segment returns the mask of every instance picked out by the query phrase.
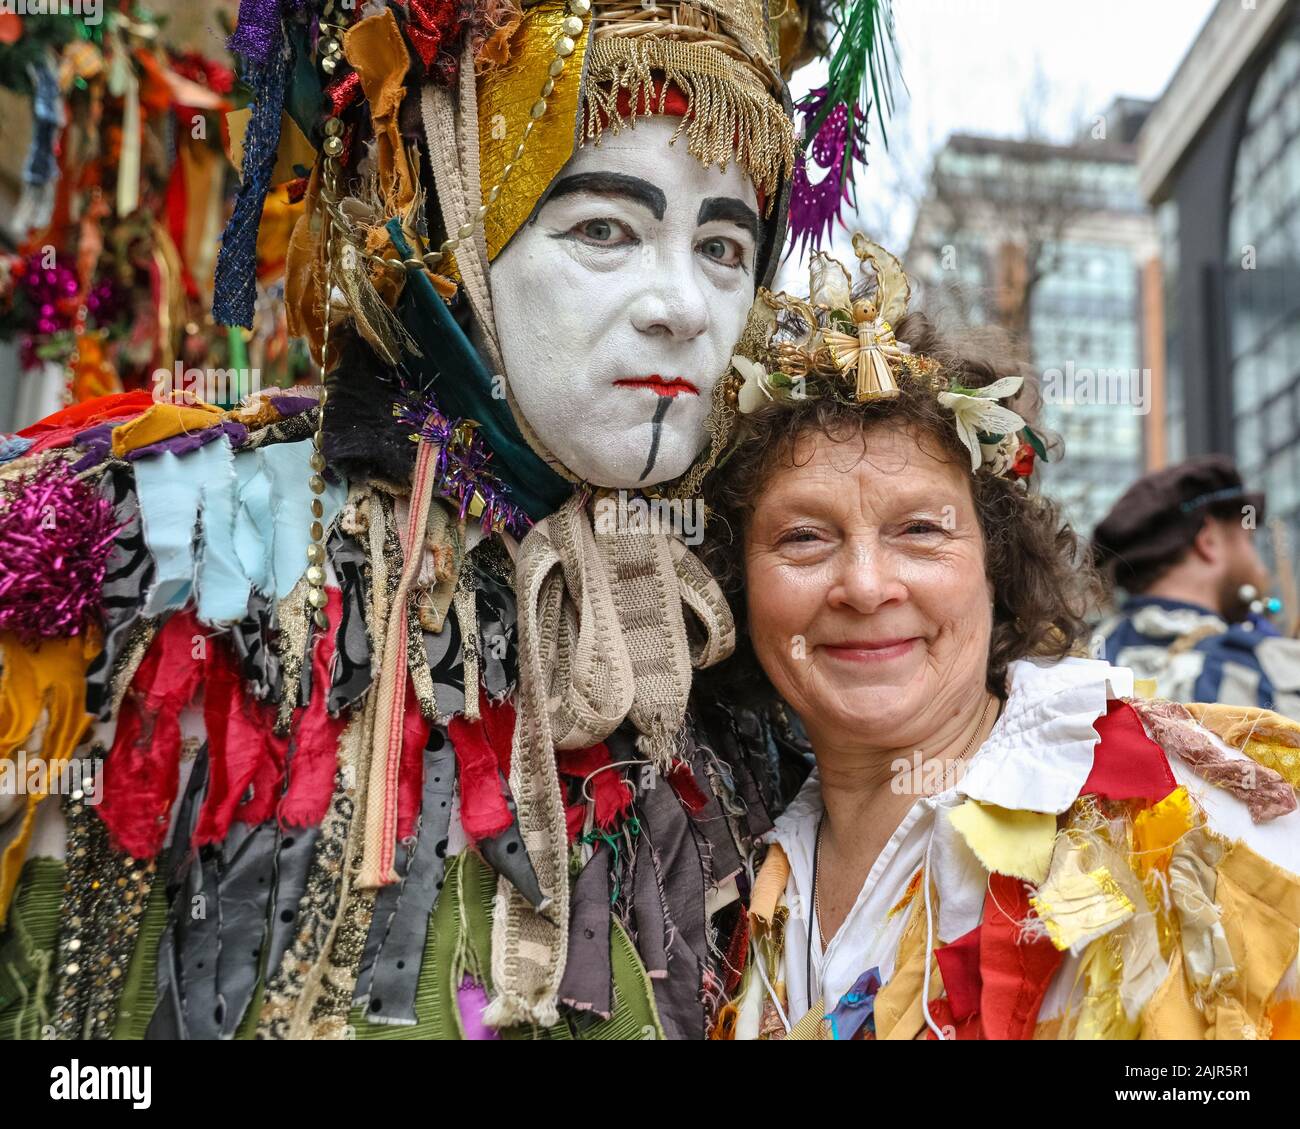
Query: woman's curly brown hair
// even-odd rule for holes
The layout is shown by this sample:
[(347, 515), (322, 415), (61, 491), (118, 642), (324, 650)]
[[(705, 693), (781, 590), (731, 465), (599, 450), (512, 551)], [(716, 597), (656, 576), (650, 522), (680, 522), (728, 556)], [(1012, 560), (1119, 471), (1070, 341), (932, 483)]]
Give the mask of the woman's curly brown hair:
[[(867, 454), (867, 432), (881, 425), (918, 430), (926, 436), (925, 449), (934, 456), (968, 465), (970, 456), (958, 436), (951, 412), (942, 407), (927, 382), (902, 376), (899, 396), (863, 404), (811, 393), (804, 398), (768, 404), (741, 419), (729, 454), (705, 483), (704, 493), (710, 519), (702, 555), (727, 596), (737, 623), (737, 653), (708, 679), (716, 692), (750, 699), (758, 687), (769, 697), (772, 692), (749, 642), (744, 594), (744, 534), (756, 502), (771, 476), (783, 467), (795, 467), (800, 439), (821, 434), (838, 441), (860, 439)], [(1084, 616), (1098, 595), (1098, 582), (1077, 535), (1062, 517), (1056, 502), (983, 469), (971, 478), (972, 494), (984, 541), (986, 573), (995, 598), (987, 683), (991, 692), (1004, 698), (1007, 664), (1025, 657), (1059, 658), (1075, 652), (1090, 630)], [(989, 350), (989, 344), (961, 349), (942, 341), (925, 315), (913, 313), (901, 318), (895, 334), (915, 352), (940, 361), (947, 376), (967, 389), (984, 387), (1017, 367)], [(1031, 423), (1038, 410), (1029, 380), (1013, 408)]]

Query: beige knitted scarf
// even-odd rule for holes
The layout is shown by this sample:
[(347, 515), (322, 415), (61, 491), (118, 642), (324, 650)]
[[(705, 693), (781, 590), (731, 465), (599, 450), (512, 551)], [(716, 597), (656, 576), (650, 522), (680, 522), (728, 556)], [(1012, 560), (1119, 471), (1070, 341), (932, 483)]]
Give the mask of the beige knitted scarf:
[[(568, 847), (563, 804), (554, 758), (555, 749), (584, 749), (605, 739), (626, 717), (637, 726), (639, 748), (662, 770), (672, 761), (687, 707), (693, 667), (707, 667), (727, 657), (734, 648), (735, 626), (720, 588), (697, 558), (676, 537), (634, 528), (596, 533), (582, 496), (577, 494), (556, 513), (536, 525), (523, 540), (516, 562), (520, 678), (510, 778), (522, 834), (546, 901), (536, 910), (503, 878), (499, 885), (493, 925), (492, 969), (495, 998), (485, 1017), (489, 1024), (554, 1023), (558, 1018), (557, 997), (566, 957), (568, 929)], [(693, 646), (687, 634), (686, 611), (698, 622)]]

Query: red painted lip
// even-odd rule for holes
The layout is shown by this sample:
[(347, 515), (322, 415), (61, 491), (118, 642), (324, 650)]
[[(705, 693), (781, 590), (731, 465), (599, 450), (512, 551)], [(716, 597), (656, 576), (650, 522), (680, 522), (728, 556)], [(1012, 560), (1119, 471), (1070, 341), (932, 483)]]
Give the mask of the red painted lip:
[(831, 657), (851, 662), (878, 662), (898, 658), (908, 654), (919, 641), (920, 637), (872, 641), (856, 641), (833, 645), (823, 645), (822, 649)]
[(682, 378), (673, 378), (667, 381), (657, 373), (646, 377), (620, 379), (613, 382), (616, 387), (647, 388), (659, 395), (671, 398), (681, 394), (699, 395), (699, 390), (694, 384)]

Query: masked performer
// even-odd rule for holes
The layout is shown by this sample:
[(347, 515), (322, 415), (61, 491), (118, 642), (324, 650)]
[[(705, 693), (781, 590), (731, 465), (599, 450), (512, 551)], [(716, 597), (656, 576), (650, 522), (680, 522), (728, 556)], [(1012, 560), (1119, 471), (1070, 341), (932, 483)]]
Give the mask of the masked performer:
[(778, 820), (752, 896), (753, 958), (742, 989), (719, 1017), (718, 1034), (738, 1038), (915, 1039), (1251, 1039), (1300, 1037), (1300, 987), (1295, 966), (1300, 923), (1300, 725), (1263, 708), (1183, 705), (1137, 695), (1132, 671), (1073, 654), (1087, 630), (1088, 572), (1079, 569), (1080, 547), (1053, 504), (1027, 487), (1042, 442), (1019, 412), (1023, 379), (994, 361), (943, 345), (921, 315), (907, 313), (909, 286), (897, 259), (859, 238), (866, 278), (854, 279), (835, 261), (815, 255), (810, 298), (768, 295), (771, 333), (743, 364), (745, 425), (707, 488), (721, 517), (711, 559), (733, 590), (741, 628), (736, 681), (758, 693), (766, 680), (804, 721), (818, 768)]
[(308, 339), (329, 391), (262, 394), (233, 412), (130, 395), (74, 406), (27, 430), (28, 452), (5, 468), (1, 764), (46, 766), (50, 780), (6, 801), (0, 893), (0, 1031), (90, 1037), (702, 1037), (744, 957), (748, 849), (808, 766), (779, 709), (687, 708), (693, 671), (729, 654), (734, 630), (725, 599), (688, 545), (699, 483), (726, 440), (736, 390), (722, 380), (759, 285), (776, 265), (792, 181), (800, 236), (818, 235), (837, 213), (864, 139), (858, 92), (879, 85), (889, 17), (877, 0), (833, 13), (839, 32), (828, 85), (804, 107), (825, 181), (798, 176), (785, 73), (826, 45), (826, 12), (727, 0), (652, 5), (601, 0), (347, 5), (246, 0), (234, 41), (257, 97), (243, 141), (243, 183), (221, 250), (214, 312), (229, 325), (251, 321), (259, 218), (284, 145), (308, 137), (319, 152), (284, 193), (304, 206), (285, 253), (290, 330)]

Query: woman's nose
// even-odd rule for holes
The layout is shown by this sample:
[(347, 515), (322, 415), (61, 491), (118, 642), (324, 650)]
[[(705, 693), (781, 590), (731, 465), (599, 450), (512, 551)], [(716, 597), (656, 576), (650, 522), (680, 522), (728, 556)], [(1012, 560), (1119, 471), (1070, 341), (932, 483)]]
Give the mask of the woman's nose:
[(827, 602), (830, 606), (843, 608), (863, 614), (871, 614), (888, 604), (905, 600), (908, 591), (889, 555), (876, 548), (851, 543), (837, 556), (827, 595)]
[(709, 327), (709, 312), (706, 298), (697, 279), (693, 255), (668, 254), (649, 244), (642, 246), (643, 288), (633, 303), (631, 318), (634, 328), (641, 333), (666, 335), (679, 340), (689, 340), (704, 334)]

